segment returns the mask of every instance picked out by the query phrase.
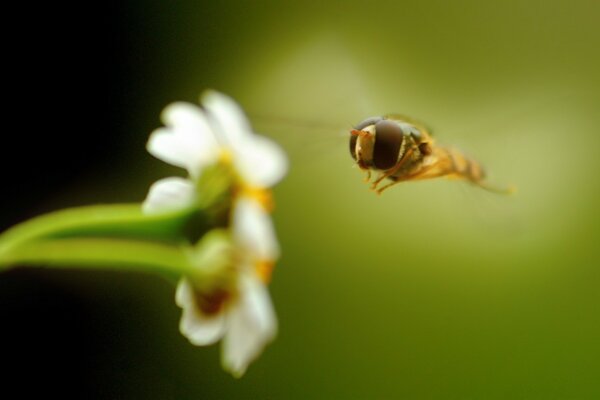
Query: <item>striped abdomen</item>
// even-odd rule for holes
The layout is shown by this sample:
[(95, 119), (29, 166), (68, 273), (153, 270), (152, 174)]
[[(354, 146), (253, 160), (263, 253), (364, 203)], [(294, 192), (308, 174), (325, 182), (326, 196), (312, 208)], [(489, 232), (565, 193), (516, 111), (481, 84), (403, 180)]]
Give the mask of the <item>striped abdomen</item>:
[(476, 161), (467, 157), (461, 152), (455, 149), (439, 147), (437, 147), (435, 152), (440, 161), (445, 159), (446, 169), (447, 171), (445, 175), (453, 176), (471, 181), (475, 183), (480, 183), (485, 177), (485, 172), (480, 164)]

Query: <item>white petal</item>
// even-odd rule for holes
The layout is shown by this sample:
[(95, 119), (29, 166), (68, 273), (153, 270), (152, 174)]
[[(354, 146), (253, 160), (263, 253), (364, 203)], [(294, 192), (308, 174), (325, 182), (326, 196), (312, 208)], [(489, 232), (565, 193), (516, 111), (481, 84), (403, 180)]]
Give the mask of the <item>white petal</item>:
[(213, 119), (211, 121), (218, 131), (219, 139), (223, 141), (223, 145), (230, 146), (235, 143), (240, 141), (244, 141), (246, 136), (252, 134), (251, 126), (240, 106), (231, 98), (221, 93), (210, 90), (204, 93), (201, 97), (201, 103)]
[(195, 189), (194, 185), (191, 181), (177, 177), (172, 177), (158, 180), (151, 186), (148, 194), (142, 205), (143, 213), (152, 214), (180, 209), (188, 206), (193, 203), (195, 196)]
[(200, 346), (212, 344), (216, 342), (223, 336), (225, 328), (225, 318), (223, 312), (209, 317), (202, 314), (196, 305), (194, 294), (191, 284), (185, 279), (181, 279), (178, 285), (176, 293), (176, 302), (183, 310), (182, 316), (180, 322), (180, 330), (183, 335), (187, 337), (192, 344)]
[(251, 362), (258, 357), (268, 343), (273, 340), (277, 332), (277, 321), (269, 295), (265, 287), (255, 276), (248, 274), (241, 278), (240, 287), (240, 298), (237, 307), (228, 314), (228, 327), (223, 342), (222, 359), (223, 367), (237, 377), (242, 376)]
[(234, 161), (237, 169), (247, 183), (253, 186), (262, 187), (271, 187), (285, 176), (288, 168), (288, 164), (286, 155), (279, 145), (267, 138), (257, 135), (253, 135), (253, 138), (240, 146), (235, 146), (235, 156)]
[(193, 147), (186, 143), (185, 139), (175, 135), (171, 129), (163, 128), (159, 128), (151, 134), (147, 144), (147, 149), (152, 155), (161, 160), (175, 166), (188, 169), (194, 168), (198, 168), (201, 163), (197, 151), (193, 151)]
[(211, 119), (216, 132), (223, 145), (232, 149), (234, 153), (234, 161), (239, 172), (249, 184), (261, 187), (269, 187), (276, 183), (286, 174), (288, 165), (286, 155), (277, 144), (266, 138), (252, 132), (250, 124), (243, 111), (235, 101), (229, 97), (216, 91), (208, 91), (203, 94), (201, 101)]
[(269, 215), (263, 207), (250, 197), (241, 197), (236, 202), (233, 212), (233, 235), (236, 245), (240, 247), (242, 251), (250, 253), (252, 258), (260, 260), (268, 260), (273, 261), (277, 259), (280, 251), (271, 219)]
[(168, 126), (184, 125), (197, 127), (205, 130), (210, 129), (206, 122), (206, 118), (202, 109), (194, 104), (183, 102), (174, 102), (164, 108), (161, 114), (161, 120)]
[(201, 168), (207, 164), (214, 162), (218, 158), (219, 148), (213, 132), (207, 122), (204, 113), (199, 107), (186, 103), (175, 103), (166, 107), (162, 114), (162, 119), (168, 127), (158, 129), (152, 133), (147, 145), (148, 151), (157, 158), (176, 166), (186, 168), (191, 176), (198, 176)]

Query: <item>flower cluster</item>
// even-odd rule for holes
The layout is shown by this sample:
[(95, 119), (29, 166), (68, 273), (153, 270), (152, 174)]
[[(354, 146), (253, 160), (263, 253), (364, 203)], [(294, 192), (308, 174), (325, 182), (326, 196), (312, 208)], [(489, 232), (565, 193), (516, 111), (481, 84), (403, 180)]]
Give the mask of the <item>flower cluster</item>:
[[(241, 376), (249, 365), (276, 335), (277, 321), (266, 286), (269, 281), (272, 268), (279, 255), (279, 247), (269, 213), (272, 207), (270, 188), (287, 173), (287, 159), (280, 147), (270, 140), (254, 133), (241, 108), (229, 97), (210, 90), (201, 97), (201, 107), (187, 103), (174, 103), (164, 110), (161, 117), (165, 125), (151, 134), (147, 148), (152, 155), (170, 164), (187, 170), (188, 178), (172, 177), (160, 180), (151, 187), (143, 206), (144, 213), (153, 214), (199, 205), (210, 187), (203, 183), (203, 177), (215, 166), (223, 167), (228, 173), (227, 185), (228, 203), (225, 222), (222, 227), (230, 239), (230, 246), (223, 245), (216, 252), (220, 254), (231, 254), (225, 268), (219, 269), (225, 277), (210, 285), (200, 284), (191, 276), (182, 277), (177, 287), (176, 302), (183, 310), (180, 326), (181, 331), (194, 345), (210, 345), (222, 339), (222, 365), (235, 376)], [(214, 268), (215, 263), (197, 262), (196, 269)]]

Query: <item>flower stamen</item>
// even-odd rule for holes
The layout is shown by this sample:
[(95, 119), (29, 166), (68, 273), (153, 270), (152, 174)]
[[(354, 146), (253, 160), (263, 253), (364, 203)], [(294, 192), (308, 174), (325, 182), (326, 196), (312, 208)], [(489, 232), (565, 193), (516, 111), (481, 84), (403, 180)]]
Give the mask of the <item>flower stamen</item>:
[(270, 260), (260, 260), (255, 263), (255, 270), (257, 275), (263, 283), (268, 284), (270, 283), (272, 277), (272, 273), (275, 265), (274, 261)]
[(265, 211), (269, 213), (273, 211), (274, 207), (274, 202), (271, 190), (259, 187), (255, 187), (247, 185), (242, 185), (238, 194), (240, 196), (250, 198), (257, 202)]
[(221, 148), (220, 150), (219, 157), (219, 162), (226, 165), (233, 165), (233, 156), (230, 150), (225, 148)]

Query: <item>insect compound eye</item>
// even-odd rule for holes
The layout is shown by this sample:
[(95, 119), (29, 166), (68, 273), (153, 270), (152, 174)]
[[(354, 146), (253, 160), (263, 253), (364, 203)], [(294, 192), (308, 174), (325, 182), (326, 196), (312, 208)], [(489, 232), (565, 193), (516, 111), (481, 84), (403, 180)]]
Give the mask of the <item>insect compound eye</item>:
[(391, 168), (397, 163), (399, 154), (404, 138), (404, 132), (398, 123), (390, 120), (380, 120), (375, 125), (375, 140), (373, 154), (373, 162), (376, 168), (383, 170)]
[(371, 125), (373, 125), (382, 120), (383, 120), (383, 117), (377, 116), (375, 117), (371, 117), (366, 119), (362, 121), (354, 127), (357, 130), (362, 130)]

